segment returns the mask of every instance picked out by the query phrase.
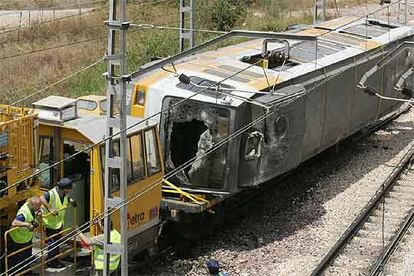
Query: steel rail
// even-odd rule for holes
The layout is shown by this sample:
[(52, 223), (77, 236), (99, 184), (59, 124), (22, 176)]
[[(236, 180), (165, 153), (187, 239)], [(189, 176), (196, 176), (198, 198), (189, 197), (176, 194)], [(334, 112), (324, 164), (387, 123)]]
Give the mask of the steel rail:
[(396, 183), (402, 173), (407, 167), (410, 163), (414, 156), (414, 144), (405, 155), (401, 159), (398, 164), (384, 182), (383, 187), (379, 190), (367, 204), (357, 217), (345, 231), (319, 264), (313, 271), (311, 274), (313, 276), (317, 275), (321, 275), (323, 272), (332, 262), (339, 254), (340, 252), (347, 244), (357, 233), (360, 228), (367, 220), (372, 212), (382, 201), (388, 193)]
[(393, 238), (392, 240), (387, 246), (385, 250), (381, 256), (378, 260), (372, 267), (370, 271), (370, 275), (373, 276), (379, 275), (383, 270), (383, 268), (388, 261), (399, 244), (404, 237), (408, 230), (413, 224), (414, 220), (414, 208), (401, 224), (399, 229), (397, 233)]

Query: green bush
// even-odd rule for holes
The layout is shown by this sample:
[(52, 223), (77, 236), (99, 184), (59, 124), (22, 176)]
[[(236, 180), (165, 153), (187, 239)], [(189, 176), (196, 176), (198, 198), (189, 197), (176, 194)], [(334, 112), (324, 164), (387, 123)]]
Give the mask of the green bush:
[(210, 15), (211, 21), (215, 29), (222, 31), (227, 31), (232, 29), (235, 25), (238, 19), (242, 18), (247, 12), (247, 8), (243, 1), (239, 2), (234, 0), (216, 0), (212, 5), (210, 11)]

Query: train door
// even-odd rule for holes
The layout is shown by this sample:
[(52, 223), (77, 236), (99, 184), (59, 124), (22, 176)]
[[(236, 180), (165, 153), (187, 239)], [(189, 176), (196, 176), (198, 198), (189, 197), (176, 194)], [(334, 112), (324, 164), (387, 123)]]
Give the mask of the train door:
[(51, 168), (52, 169), (46, 169), (54, 163), (54, 144), (53, 137), (45, 136), (40, 136), (39, 139), (39, 155), (38, 153), (39, 158), (38, 169), (43, 172), (39, 173), (40, 186), (43, 188), (47, 188), (47, 189), (51, 188), (54, 182), (55, 172), (54, 174), (55, 169)]
[[(63, 157), (66, 158), (75, 154), (77, 155), (65, 162), (63, 168), (63, 177), (67, 177), (73, 180), (73, 188), (70, 195), (77, 203), (77, 218), (74, 224), (82, 224), (87, 221), (89, 221), (90, 213), (90, 151), (84, 153), (83, 150), (86, 146), (86, 144), (69, 140), (63, 140)], [(69, 208), (65, 217), (65, 225), (71, 225), (74, 223), (74, 216), (73, 209)]]

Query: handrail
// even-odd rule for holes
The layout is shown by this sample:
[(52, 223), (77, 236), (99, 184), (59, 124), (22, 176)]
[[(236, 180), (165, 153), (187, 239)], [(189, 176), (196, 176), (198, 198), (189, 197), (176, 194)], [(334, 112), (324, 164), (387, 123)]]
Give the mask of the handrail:
[(202, 205), (206, 203), (210, 206), (210, 202), (207, 200), (203, 198), (193, 194), (191, 194), (181, 189), (165, 179), (163, 179), (163, 182), (169, 186), (172, 190), (162, 190), (163, 192), (170, 193), (176, 193), (180, 194), (185, 197), (189, 199), (195, 203)]
[[(54, 234), (48, 237), (44, 238), (43, 233), (44, 233), (43, 218), (55, 214), (50, 212), (45, 215), (41, 215), (39, 219), (40, 221), (39, 231), (40, 235), (40, 240), (37, 242), (32, 244), (20, 249), (10, 253), (10, 255), (8, 251), (8, 235), (13, 231), (22, 227), (14, 227), (8, 230), (4, 234), (5, 250), (4, 254), (5, 270), (5, 275), (8, 276), (9, 275), (8, 260), (10, 257), (22, 252), (28, 249), (33, 248), (35, 244), (39, 243), (42, 253), (42, 257), (40, 263), (34, 265), (22, 271), (19, 271), (18, 274), (24, 274), (33, 270), (41, 266), (41, 275), (44, 275), (45, 268), (45, 264), (61, 257), (67, 255), (72, 252), (76, 252), (76, 236), (74, 236), (73, 241), (73, 246), (65, 251), (45, 261), (43, 251), (45, 250), (44, 247), (45, 242), (59, 235), (63, 235), (64, 233), (75, 229), (77, 218), (77, 208), (72, 208), (74, 209), (73, 216), (73, 224), (71, 227), (63, 229), (57, 233)], [(73, 262), (75, 270), (77, 264), (76, 257), (75, 253)], [(69, 205), (62, 208), (55, 210), (58, 212), (63, 210), (68, 209)], [(37, 232), (35, 228), (33, 232)], [(18, 265), (23, 265), (22, 263)]]

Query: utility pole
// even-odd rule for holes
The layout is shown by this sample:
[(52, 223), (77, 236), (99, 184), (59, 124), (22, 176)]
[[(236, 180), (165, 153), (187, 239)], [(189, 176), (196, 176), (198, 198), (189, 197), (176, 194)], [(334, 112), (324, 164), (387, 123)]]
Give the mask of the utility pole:
[[(194, 45), (195, 40), (194, 29), (195, 18), (194, 14), (195, 8), (194, 4), (194, 0), (184, 0), (180, 0), (180, 29), (179, 34), (180, 32), (179, 42), (180, 52), (183, 52), (185, 49), (185, 40), (189, 41), (189, 47), (192, 48), (196, 45)], [(185, 30), (183, 29), (187, 29), (185, 24), (186, 20), (186, 14), (188, 14), (189, 24), (189, 30)], [(187, 5), (187, 1), (189, 2), (189, 5)]]
[[(106, 23), (108, 30), (107, 76), (107, 104), (106, 127), (106, 134), (109, 139), (105, 141), (105, 183), (104, 181), (105, 193), (104, 210), (107, 212), (124, 203), (127, 197), (127, 177), (126, 173), (127, 163), (127, 159), (126, 148), (127, 144), (126, 127), (126, 99), (127, 85), (129, 80), (126, 55), (127, 51), (127, 31), (130, 24), (127, 19), (127, 0), (109, 0), (109, 18)], [(110, 241), (110, 220), (112, 216), (105, 215), (104, 224), (104, 275), (109, 275), (110, 254), (121, 254), (121, 275), (124, 276), (128, 275), (128, 255), (127, 210), (127, 206), (122, 206), (119, 213), (119, 221), (121, 236), (121, 244), (112, 244)], [(121, 130), (118, 148), (116, 148), (113, 139), (109, 137)], [(120, 193), (120, 197), (112, 197), (112, 191), (119, 189)], [(118, 106), (119, 114), (115, 114)]]
[(319, 16), (318, 18), (319, 9), (322, 8), (322, 21), (325, 21), (326, 19), (326, 0), (315, 0), (314, 11), (314, 23), (315, 25), (318, 21)]
[(326, 0), (321, 0), (323, 1), (322, 6), (323, 4), (323, 11), (322, 20), (325, 21), (326, 19)]

